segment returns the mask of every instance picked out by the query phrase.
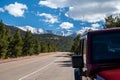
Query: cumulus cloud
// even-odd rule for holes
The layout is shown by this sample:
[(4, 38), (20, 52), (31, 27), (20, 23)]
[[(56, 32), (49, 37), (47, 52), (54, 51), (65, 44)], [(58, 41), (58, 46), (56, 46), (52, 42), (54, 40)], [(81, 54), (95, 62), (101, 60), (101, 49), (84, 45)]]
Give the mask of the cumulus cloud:
[(89, 31), (98, 30), (97, 28), (91, 27), (84, 27), (80, 30), (76, 31), (77, 34), (83, 34)]
[(8, 11), (8, 13), (16, 17), (23, 17), (24, 15), (25, 10), (27, 10), (28, 9), (26, 5), (21, 3), (15, 2), (14, 4), (10, 4), (4, 7), (4, 9)]
[(89, 27), (84, 27), (80, 30), (76, 31), (77, 34), (82, 34), (86, 32), (87, 31), (91, 30), (91, 28)]
[(99, 28), (101, 26), (99, 25), (101, 24), (95, 23), (91, 25), (93, 28)]
[(98, 30), (99, 30), (100, 24), (96, 23), (92, 24), (91, 23), (91, 27), (82, 27), (82, 29), (77, 31), (76, 33), (78, 34), (82, 34), (86, 32), (86, 31), (90, 31), (93, 30), (91, 31)]
[(17, 27), (24, 31), (27, 31), (28, 30), (35, 34), (43, 34), (44, 32), (45, 31), (41, 28), (35, 28), (31, 26), (27, 25), (26, 26), (22, 27), (24, 26), (20, 27)]
[(60, 27), (63, 29), (69, 29), (74, 27), (75, 26), (71, 23), (67, 22), (64, 22), (60, 24)]
[(108, 0), (110, 1), (104, 0), (99, 0), (101, 1), (97, 0), (77, 0), (77, 1), (76, 3), (72, 1), (71, 4), (72, 4), (72, 8), (71, 6), (68, 13), (70, 15), (68, 16), (76, 20), (84, 20), (90, 22), (95, 22), (99, 21), (104, 20), (104, 18), (107, 16), (105, 15), (118, 14), (120, 13), (120, 1), (118, 0)]
[(75, 20), (82, 20), (90, 22), (97, 22), (102, 20), (103, 22), (104, 20), (104, 18), (109, 15), (113, 15), (120, 14), (120, 0), (108, 0), (110, 1), (106, 0), (74, 0), (76, 1), (72, 0), (44, 0), (42, 1), (40, 0), (39, 5), (43, 5), (51, 8), (56, 8), (54, 9), (60, 8), (69, 7), (69, 11), (65, 14), (66, 16), (71, 18)]
[(58, 22), (58, 20), (57, 16), (54, 16), (50, 14), (44, 13), (39, 14), (39, 13), (36, 15), (40, 16), (45, 17), (45, 20), (43, 21), (53, 24)]
[(0, 12), (4, 12), (4, 9), (2, 8), (0, 8)]
[[(105, 15), (118, 14), (120, 13), (120, 8), (119, 4), (120, 6), (120, 1), (118, 0), (112, 1), (114, 0), (108, 0), (110, 1), (104, 0), (100, 0), (102, 1), (96, 0), (86, 0), (82, 1), (84, 0), (78, 0), (80, 1), (76, 0), (79, 2), (77, 3), (73, 3), (73, 5), (72, 3), (73, 7), (69, 9), (69, 13), (70, 17), (76, 20), (84, 20), (90, 22), (96, 22), (101, 20), (105, 20), (103, 19), (107, 16)], [(81, 4), (78, 4), (79, 3)]]
[(67, 7), (71, 4), (67, 4), (69, 3), (69, 0), (40, 0), (39, 3), (39, 5), (47, 6), (48, 7), (57, 9), (55, 8), (62, 8)]

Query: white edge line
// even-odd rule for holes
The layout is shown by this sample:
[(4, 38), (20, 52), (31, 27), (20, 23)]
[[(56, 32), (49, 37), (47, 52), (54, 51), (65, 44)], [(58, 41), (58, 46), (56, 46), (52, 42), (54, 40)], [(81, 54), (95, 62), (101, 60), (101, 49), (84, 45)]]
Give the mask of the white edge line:
[(46, 68), (53, 63), (59, 59), (61, 58), (59, 58), (57, 59), (45, 66), (33, 72), (22, 77), (17, 80), (22, 80), (38, 72)]

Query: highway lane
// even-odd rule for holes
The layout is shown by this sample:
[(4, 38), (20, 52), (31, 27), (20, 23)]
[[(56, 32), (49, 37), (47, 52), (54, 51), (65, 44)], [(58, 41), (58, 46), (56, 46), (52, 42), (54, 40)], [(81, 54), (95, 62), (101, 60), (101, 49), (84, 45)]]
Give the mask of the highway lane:
[(0, 80), (74, 80), (73, 68), (71, 66), (71, 60), (69, 56), (68, 57), (67, 52), (58, 52), (55, 54), (50, 55), (39, 57), (39, 56), (37, 57), (16, 61), (5, 63), (0, 64)]

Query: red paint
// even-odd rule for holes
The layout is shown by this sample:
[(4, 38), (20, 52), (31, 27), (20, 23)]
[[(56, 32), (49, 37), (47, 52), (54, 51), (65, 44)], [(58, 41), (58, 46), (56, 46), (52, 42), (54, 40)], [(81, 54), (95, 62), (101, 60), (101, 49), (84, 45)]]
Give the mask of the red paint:
[[(91, 40), (92, 42), (91, 38), (92, 40), (92, 35), (93, 37), (95, 33), (95, 35), (103, 33), (105, 34), (108, 33), (116, 32), (120, 32), (120, 28), (114, 28), (112, 29), (108, 29), (96, 31), (88, 32), (87, 37), (87, 48), (86, 53), (87, 51), (86, 56), (87, 61), (86, 59), (87, 67), (87, 73), (89, 76), (94, 75), (98, 73), (100, 71), (105, 72), (103, 70), (107, 71), (106, 70), (106, 69), (111, 68), (117, 68), (115, 67), (120, 68), (120, 60), (119, 60), (116, 62), (110, 62), (106, 63), (108, 62), (103, 63), (105, 62), (101, 63), (93, 63), (92, 60), (92, 50), (91, 49), (92, 45)], [(112, 80), (120, 80), (120, 76), (119, 79), (109, 79)], [(119, 71), (119, 77), (120, 75), (120, 69)], [(109, 80), (108, 78), (107, 80)]]
[(105, 70), (98, 73), (99, 75), (100, 76), (106, 80), (120, 80), (120, 69), (114, 69), (110, 70)]

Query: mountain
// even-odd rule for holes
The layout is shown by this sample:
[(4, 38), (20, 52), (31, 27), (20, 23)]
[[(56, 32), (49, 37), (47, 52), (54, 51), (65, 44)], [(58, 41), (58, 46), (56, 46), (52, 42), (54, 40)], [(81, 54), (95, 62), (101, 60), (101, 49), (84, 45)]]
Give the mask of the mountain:
[(59, 52), (60, 51), (70, 51), (73, 44), (73, 38), (71, 37), (60, 36), (52, 34), (36, 34), (35, 36), (39, 38), (39, 40), (43, 42), (55, 44), (57, 47)]
[(17, 27), (20, 29), (24, 31), (27, 31), (28, 30), (35, 34), (43, 34), (44, 32), (45, 31), (41, 28), (34, 28), (30, 26), (26, 26), (24, 27)]
[[(14, 27), (16, 26), (6, 25), (6, 29), (8, 30), (13, 34), (15, 34), (16, 30), (20, 28)], [(24, 36), (26, 32), (20, 29), (21, 35)]]
[(24, 31), (30, 30), (33, 34), (53, 34), (61, 36), (67, 36), (76, 37), (77, 33), (76, 35), (76, 32), (72, 32), (71, 30), (62, 29), (52, 30), (45, 30), (41, 28), (34, 28), (30, 26), (27, 26), (23, 27), (17, 27)]
[(72, 34), (73, 32), (70, 30), (63, 29), (59, 29), (52, 32), (54, 33), (54, 34), (62, 36), (68, 36)]
[[(41, 31), (39, 33), (39, 34), (34, 34), (35, 37), (38, 38), (40, 42), (51, 43), (56, 45), (58, 49), (58, 51), (70, 51), (73, 43), (73, 38), (72, 37), (60, 36), (53, 34), (53, 31), (49, 30), (46, 30), (46, 32), (44, 31), (45, 32), (40, 34)], [(11, 31), (12, 34), (15, 34), (16, 30), (19, 29), (20, 29), (20, 31), (22, 35), (23, 36), (24, 36), (26, 32), (19, 28), (13, 26), (7, 25), (6, 24), (6, 28)], [(38, 30), (34, 28), (30, 28), (29, 26), (25, 27), (28, 28), (32, 30), (34, 32), (38, 32), (40, 30), (42, 29), (40, 29)]]
[(67, 37), (70, 37), (74, 38), (79, 34), (77, 32), (73, 32), (72, 34)]

